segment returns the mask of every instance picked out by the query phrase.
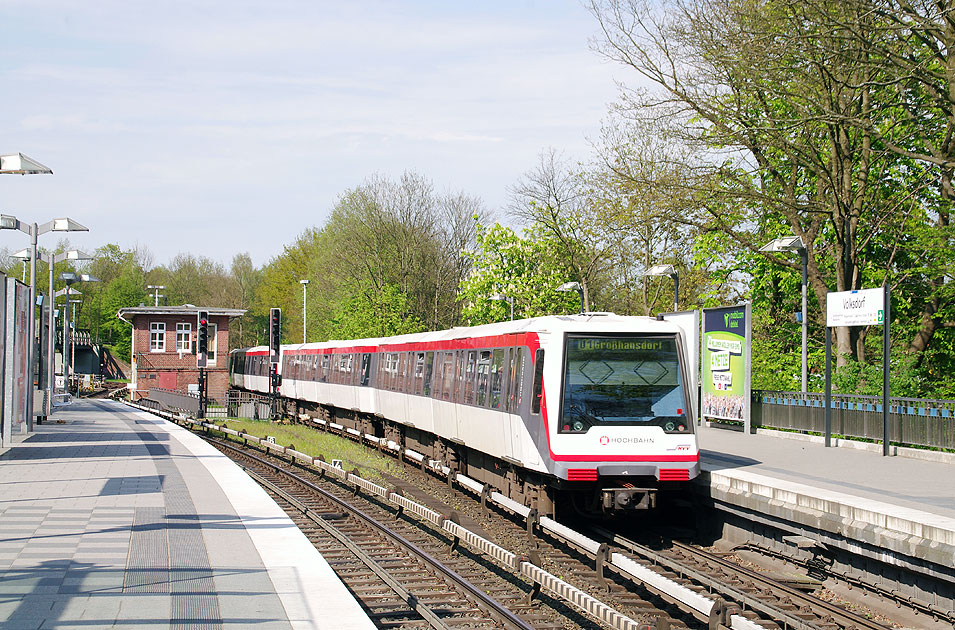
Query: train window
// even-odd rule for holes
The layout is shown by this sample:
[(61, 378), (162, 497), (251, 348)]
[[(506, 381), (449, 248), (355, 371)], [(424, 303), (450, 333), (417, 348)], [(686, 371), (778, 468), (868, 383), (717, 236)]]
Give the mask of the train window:
[(455, 390), (452, 397), (452, 401), (459, 403), (463, 402), (465, 377), (466, 353), (462, 351), (456, 353), (455, 380)]
[(534, 368), (534, 379), (532, 387), (531, 412), (534, 414), (541, 414), (544, 361), (544, 350), (539, 348), (535, 351)]
[(507, 410), (513, 413), (519, 412), (520, 407), (522, 390), (523, 386), (523, 369), (524, 354), (521, 348), (512, 348), (510, 354), (510, 359), (508, 375), (508, 389)]
[(404, 352), (399, 354), (399, 369), (397, 382), (395, 390), (401, 392), (407, 392), (409, 353)]
[(495, 349), (492, 354), (490, 369), (490, 394), (488, 404), (489, 408), (496, 409), (501, 408), (505, 393), (505, 381), (504, 376), (505, 372), (506, 350), (502, 349)]
[(433, 373), (434, 352), (427, 352), (425, 355), (425, 364), (423, 384), (423, 396), (431, 396), (431, 389)]
[(321, 357), (321, 361), (320, 382), (328, 382), (329, 372), (330, 356), (327, 354), (323, 354)]
[(361, 362), (360, 379), (359, 386), (368, 386), (370, 382), (371, 366), (371, 356), (368, 352), (361, 355)]
[(567, 339), (562, 408), (558, 431), (566, 433), (583, 433), (593, 426), (655, 424), (674, 432), (692, 430), (685, 414), (686, 403), (682, 381), (680, 356), (675, 336), (624, 336), (586, 337), (569, 335)]
[(455, 353), (451, 352), (443, 353), (443, 363), (442, 372), (440, 372), (441, 390), (441, 398), (444, 400), (452, 400), (454, 389), (455, 363)]
[(474, 387), (475, 381), (475, 377), (477, 369), (477, 352), (472, 350), (467, 352), (467, 360), (465, 368), (464, 381), (464, 396), (463, 400), (464, 404), (474, 405), (476, 400)]
[(434, 361), (433, 374), (431, 388), (431, 396), (438, 399), (443, 399), (443, 368), (445, 361), (445, 353), (441, 352), (434, 352)]
[(413, 380), (413, 385), (410, 393), (417, 395), (421, 395), (423, 390), (424, 384), (425, 362), (425, 352), (416, 352), (414, 355)]
[(477, 366), (476, 392), (477, 390), (476, 404), (479, 406), (485, 406), (488, 399), (488, 389), (491, 361), (491, 351), (480, 351)]

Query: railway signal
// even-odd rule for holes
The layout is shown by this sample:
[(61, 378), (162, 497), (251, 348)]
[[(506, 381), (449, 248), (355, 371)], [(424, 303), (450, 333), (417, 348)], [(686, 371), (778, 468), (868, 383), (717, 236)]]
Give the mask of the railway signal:
[(197, 367), (202, 368), (207, 367), (208, 339), (208, 330), (209, 316), (208, 311), (198, 311), (197, 334), (197, 347), (196, 351)]
[(280, 357), (281, 335), (281, 309), (276, 307), (270, 309), (269, 347), (270, 349), (270, 363), (275, 364), (279, 363)]
[(198, 418), (205, 418), (207, 398), (207, 382), (204, 368), (207, 366), (208, 358), (208, 336), (209, 312), (201, 310), (197, 314), (197, 325), (196, 358), (199, 375), (199, 409)]

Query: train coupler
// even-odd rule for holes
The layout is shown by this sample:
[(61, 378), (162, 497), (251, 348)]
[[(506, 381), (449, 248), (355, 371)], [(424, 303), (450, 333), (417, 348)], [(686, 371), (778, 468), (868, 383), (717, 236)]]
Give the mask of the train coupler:
[(634, 488), (620, 487), (618, 488), (601, 488), (601, 502), (604, 512), (624, 511), (650, 509), (656, 507), (656, 488)]

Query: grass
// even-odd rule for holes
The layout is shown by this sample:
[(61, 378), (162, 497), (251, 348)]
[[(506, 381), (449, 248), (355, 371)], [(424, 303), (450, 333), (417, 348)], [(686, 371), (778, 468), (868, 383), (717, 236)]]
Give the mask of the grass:
[(288, 425), (245, 419), (228, 419), (223, 422), (217, 418), (212, 420), (217, 424), (224, 424), (229, 428), (262, 438), (272, 436), (279, 445), (292, 446), (296, 450), (314, 457), (321, 456), (327, 461), (334, 459), (342, 460), (344, 469), (350, 471), (357, 468), (360, 476), (370, 480), (382, 481), (385, 474), (394, 474), (401, 468), (394, 459), (380, 454), (371, 449), (347, 439), (302, 425)]

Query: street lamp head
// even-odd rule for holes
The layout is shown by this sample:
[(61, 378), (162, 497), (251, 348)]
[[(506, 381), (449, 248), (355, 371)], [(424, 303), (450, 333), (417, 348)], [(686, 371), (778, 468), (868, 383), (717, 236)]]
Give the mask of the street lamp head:
[(18, 174), (22, 175), (29, 174), (52, 174), (52, 170), (29, 157), (21, 153), (0, 155), (0, 173), (5, 174)]
[(563, 292), (576, 291), (580, 291), (581, 289), (579, 282), (571, 281), (572, 282), (567, 282), (559, 286), (556, 290)]
[(489, 295), (488, 298), (489, 300), (498, 301), (508, 301), (510, 298), (500, 293), (494, 293), (496, 294)]
[(89, 231), (89, 228), (67, 217), (53, 219), (50, 223), (50, 231)]
[(19, 229), (20, 223), (16, 216), (9, 215), (4, 214), (0, 216), (0, 229)]
[(300, 283), (301, 284), (306, 285), (310, 284), (310, 281), (307, 279), (303, 279), (299, 281)]
[(79, 281), (86, 282), (100, 282), (99, 278), (96, 277), (89, 274), (84, 273), (79, 275)]
[(71, 272), (61, 272), (58, 277), (59, 280), (65, 282), (69, 284), (75, 282), (79, 280), (78, 274)]
[(69, 250), (58, 255), (63, 257), (59, 260), (81, 260), (85, 261), (93, 259), (93, 256), (87, 253), (80, 250)]
[(675, 277), (678, 273), (673, 265), (657, 265), (650, 268), (646, 273), (647, 276), (664, 276)]
[(772, 252), (795, 251), (800, 251), (805, 249), (804, 243), (801, 237), (797, 236), (787, 236), (778, 238), (765, 245), (758, 250), (761, 252)]
[(22, 249), (10, 255), (11, 258), (19, 259), (24, 261), (28, 261), (32, 259), (32, 254), (30, 249)]

